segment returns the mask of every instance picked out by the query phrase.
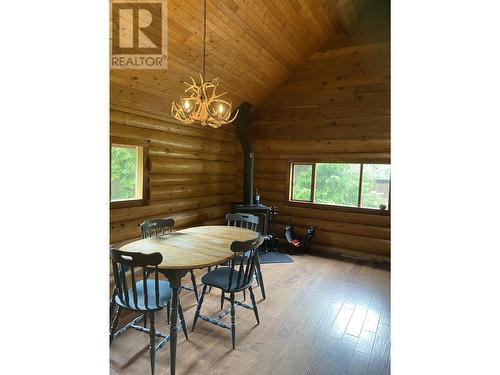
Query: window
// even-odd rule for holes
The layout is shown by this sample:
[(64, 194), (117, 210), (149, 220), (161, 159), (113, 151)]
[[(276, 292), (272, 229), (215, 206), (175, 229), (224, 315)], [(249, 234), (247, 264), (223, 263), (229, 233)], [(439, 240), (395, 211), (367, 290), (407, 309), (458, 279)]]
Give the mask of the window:
[(388, 207), (389, 203), (390, 179), (390, 165), (384, 164), (364, 164), (363, 167), (362, 181), (361, 196), (361, 207), (372, 208), (379, 208), (382, 206)]
[(289, 201), (313, 204), (374, 209), (386, 211), (389, 207), (390, 179), (390, 164), (340, 163), (322, 163), (292, 163), (291, 172)]
[(296, 164), (292, 167), (294, 168), (293, 179), (293, 184), (294, 188), (292, 192), (292, 200), (310, 201), (311, 199), (312, 168), (312, 165), (304, 165)]
[(146, 190), (147, 174), (145, 166), (145, 161), (147, 153), (147, 145), (140, 142), (133, 142), (136, 144), (130, 144), (134, 141), (126, 140), (112, 139), (110, 150), (110, 201), (112, 207), (124, 207), (128, 206), (141, 205), (146, 203)]
[(360, 169), (360, 164), (316, 163), (316, 183), (314, 191), (314, 198), (313, 202), (318, 203), (351, 206), (357, 206), (358, 200), (359, 181)]

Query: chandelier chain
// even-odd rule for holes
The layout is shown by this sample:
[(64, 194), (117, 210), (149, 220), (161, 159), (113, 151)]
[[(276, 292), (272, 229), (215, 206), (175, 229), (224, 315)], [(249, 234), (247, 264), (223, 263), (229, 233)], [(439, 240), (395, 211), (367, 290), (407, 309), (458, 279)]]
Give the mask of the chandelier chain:
[(203, 78), (205, 81), (206, 71), (206, 34), (207, 12), (207, 0), (204, 0), (204, 24), (203, 43)]

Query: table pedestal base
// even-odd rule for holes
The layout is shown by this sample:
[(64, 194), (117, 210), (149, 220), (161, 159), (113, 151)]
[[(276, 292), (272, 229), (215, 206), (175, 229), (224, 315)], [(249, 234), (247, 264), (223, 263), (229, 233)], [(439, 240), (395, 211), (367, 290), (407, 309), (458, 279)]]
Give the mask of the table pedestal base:
[(169, 280), (172, 291), (171, 309), (170, 322), (170, 359), (171, 375), (175, 375), (176, 371), (176, 357), (177, 335), (177, 322), (179, 306), (179, 290), (181, 286), (181, 279), (186, 275), (189, 270), (185, 270), (168, 269), (159, 271)]

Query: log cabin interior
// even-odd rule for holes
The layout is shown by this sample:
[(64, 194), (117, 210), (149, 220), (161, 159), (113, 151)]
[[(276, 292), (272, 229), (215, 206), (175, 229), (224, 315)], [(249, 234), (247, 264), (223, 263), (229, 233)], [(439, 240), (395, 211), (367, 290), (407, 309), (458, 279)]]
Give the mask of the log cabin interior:
[[(112, 66), (110, 73), (110, 134), (111, 170), (110, 237), (114, 268), (111, 273), (110, 366), (112, 374), (176, 373), (181, 374), (226, 374), (232, 372), (237, 361), (240, 374), (389, 374), (390, 370), (390, 18), (389, 1), (382, 0), (226, 1), (168, 0), (168, 60), (166, 69), (134, 69)], [(151, 334), (148, 310), (135, 311), (123, 297), (118, 280), (122, 251), (149, 252), (161, 251), (160, 280), (170, 280), (167, 314), (156, 309), (156, 340)], [(243, 234), (218, 232), (229, 225), (228, 213), (258, 218), (253, 232), (261, 235), (262, 243), (247, 259), (256, 259), (250, 289), (232, 293), (210, 284), (211, 274), (232, 269), (227, 257), (231, 241), (248, 240)], [(206, 83), (217, 77), (218, 92), (227, 92), (206, 120), (193, 92), (187, 90), (185, 81), (199, 85), (202, 77)], [(186, 258), (198, 254), (190, 268), (176, 274), (161, 268), (171, 261), (167, 244), (183, 249)], [(186, 331), (173, 340), (178, 315)], [(189, 244), (185, 237), (195, 229), (203, 232)], [(164, 233), (156, 219), (172, 220)], [(215, 258), (212, 240), (226, 255)], [(162, 29), (157, 27), (148, 36), (153, 40)], [(134, 187), (126, 186), (132, 172)], [(170, 303), (181, 306), (179, 314)]]
[(225, 375), (387, 375), (500, 374), (498, 355), (499, 320), (498, 223), (500, 174), (498, 170), (499, 2), (346, 0), (86, 0), (71, 8), (65, 0), (2, 2), (2, 104), (0, 112), (1, 163), (0, 266), (2, 318), (0, 374)]

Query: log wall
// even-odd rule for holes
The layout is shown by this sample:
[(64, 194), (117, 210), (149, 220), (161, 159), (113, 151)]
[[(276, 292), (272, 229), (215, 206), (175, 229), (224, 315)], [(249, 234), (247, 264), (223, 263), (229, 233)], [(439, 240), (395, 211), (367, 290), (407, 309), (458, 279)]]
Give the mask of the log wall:
[(175, 123), (167, 118), (139, 112), (125, 108), (113, 106), (110, 115), (110, 135), (122, 138), (149, 142), (147, 165), (149, 172), (149, 204), (137, 207), (115, 208), (110, 210), (110, 243), (120, 244), (140, 237), (140, 224), (147, 219), (162, 217), (170, 217), (176, 219), (176, 228), (207, 224), (224, 223), (223, 218), (228, 211), (234, 194), (236, 170), (234, 159), (236, 142), (231, 128), (204, 128), (199, 125), (183, 125)]
[[(287, 173), (291, 160), (303, 159), (323, 161), (390, 162), (390, 105), (389, 34), (387, 28), (387, 19), (372, 19), (361, 24), (358, 32), (351, 36), (337, 37), (308, 59), (253, 115), (251, 137), (256, 158), (254, 187), (258, 189), (264, 203), (278, 206), (280, 213), (276, 220), (275, 231), (283, 237), (284, 225), (288, 222), (294, 223), (299, 235), (304, 235), (307, 227), (313, 224), (317, 229), (313, 250), (347, 254), (353, 256), (383, 260), (390, 258), (390, 216), (378, 213), (350, 212), (290, 206), (287, 201)], [(237, 178), (238, 196), (241, 196), (241, 178)]]

